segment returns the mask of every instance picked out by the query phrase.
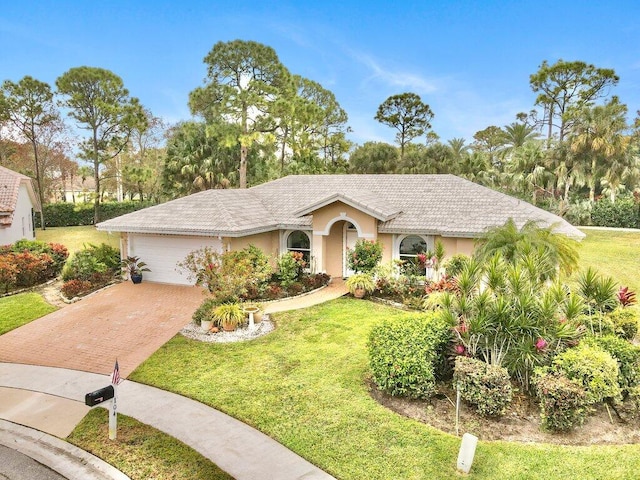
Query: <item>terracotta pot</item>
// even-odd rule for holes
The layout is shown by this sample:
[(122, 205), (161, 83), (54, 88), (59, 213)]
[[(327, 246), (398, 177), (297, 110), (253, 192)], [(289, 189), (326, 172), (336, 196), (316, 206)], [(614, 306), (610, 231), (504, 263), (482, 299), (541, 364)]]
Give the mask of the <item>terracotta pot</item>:
[(232, 323), (223, 323), (223, 330), (226, 331), (231, 332), (236, 330), (237, 326), (236, 324)]
[(360, 299), (364, 298), (364, 297), (366, 293), (365, 289), (359, 288), (354, 291), (354, 297)]
[(253, 314), (254, 321), (255, 323), (259, 323), (262, 321), (263, 317), (263, 312), (264, 311), (260, 310), (259, 311)]

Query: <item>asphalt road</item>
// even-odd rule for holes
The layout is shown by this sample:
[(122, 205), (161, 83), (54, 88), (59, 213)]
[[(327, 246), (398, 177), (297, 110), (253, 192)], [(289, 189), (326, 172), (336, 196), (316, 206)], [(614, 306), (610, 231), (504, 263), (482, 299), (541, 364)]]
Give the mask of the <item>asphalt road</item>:
[(67, 479), (54, 471), (23, 454), (2, 445), (0, 445), (0, 480), (65, 480)]

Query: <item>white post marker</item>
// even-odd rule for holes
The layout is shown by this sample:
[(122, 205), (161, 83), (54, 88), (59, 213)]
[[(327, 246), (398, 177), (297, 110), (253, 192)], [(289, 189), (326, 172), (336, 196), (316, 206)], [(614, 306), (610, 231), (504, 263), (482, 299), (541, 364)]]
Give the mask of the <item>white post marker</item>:
[(116, 360), (111, 380), (114, 392), (113, 398), (111, 402), (111, 406), (109, 414), (109, 439), (114, 441), (117, 437), (117, 387), (121, 380), (119, 372), (119, 365), (117, 359)]
[(457, 469), (462, 472), (468, 474), (471, 468), (473, 461), (477, 444), (478, 438), (472, 434), (466, 433), (462, 436), (462, 440), (457, 462)]
[(109, 440), (116, 440), (117, 436), (117, 386), (114, 385), (114, 396), (111, 402), (111, 407), (109, 413)]

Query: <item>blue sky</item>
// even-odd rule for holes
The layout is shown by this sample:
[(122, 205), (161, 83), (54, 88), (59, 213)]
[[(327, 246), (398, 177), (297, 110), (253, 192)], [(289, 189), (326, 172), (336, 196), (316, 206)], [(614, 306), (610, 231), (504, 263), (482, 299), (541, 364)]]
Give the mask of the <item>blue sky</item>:
[(368, 140), (393, 142), (395, 131), (373, 120), (378, 105), (391, 95), (406, 92), (417, 92), (434, 112), (433, 129), (444, 140), (460, 136), (470, 141), (475, 132), (490, 125), (504, 126), (515, 120), (516, 113), (532, 109), (536, 97), (529, 87), (529, 75), (535, 72), (542, 61), (579, 60), (615, 70), (622, 80), (612, 92), (628, 105), (632, 118), (640, 107), (640, 2), (636, 1), (437, 1), (277, 1), (103, 1), (22, 1), (3, 2), (0, 12), (0, 78), (17, 81), (27, 74), (53, 85), (56, 78), (70, 68), (85, 65), (107, 68), (123, 78), (126, 88), (154, 113), (170, 122), (188, 119), (187, 94), (202, 83), (207, 71), (202, 60), (216, 42), (238, 39), (258, 41), (274, 48), (287, 69), (316, 81), (333, 92), (348, 114), (352, 140), (360, 144)]

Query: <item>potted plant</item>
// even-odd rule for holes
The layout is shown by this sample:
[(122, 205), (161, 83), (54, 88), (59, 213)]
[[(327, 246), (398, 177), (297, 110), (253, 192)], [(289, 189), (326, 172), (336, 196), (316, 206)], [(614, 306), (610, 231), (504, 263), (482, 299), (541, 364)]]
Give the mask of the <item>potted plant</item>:
[(351, 275), (346, 281), (346, 285), (352, 295), (356, 298), (363, 298), (365, 294), (372, 293), (375, 289), (375, 283), (373, 278), (371, 275), (363, 273)]
[(240, 305), (236, 303), (226, 304), (220, 305), (213, 310), (213, 317), (216, 323), (226, 331), (234, 331), (244, 320), (244, 313)]
[(141, 261), (139, 257), (135, 256), (128, 256), (121, 261), (121, 269), (127, 273), (134, 284), (139, 284), (142, 280), (142, 272), (150, 272), (151, 270), (146, 267), (146, 263)]

